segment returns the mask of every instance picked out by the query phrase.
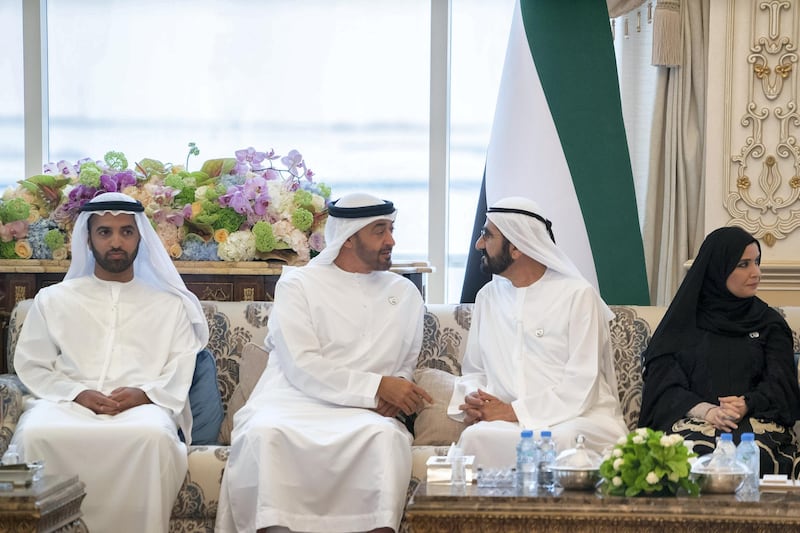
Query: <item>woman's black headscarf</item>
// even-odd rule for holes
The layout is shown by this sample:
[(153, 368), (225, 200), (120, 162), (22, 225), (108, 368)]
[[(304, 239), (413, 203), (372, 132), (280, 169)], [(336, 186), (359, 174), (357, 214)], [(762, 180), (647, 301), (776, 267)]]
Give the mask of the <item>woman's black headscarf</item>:
[(707, 236), (684, 280), (642, 356), (643, 371), (649, 362), (665, 354), (674, 353), (694, 342), (700, 329), (726, 335), (743, 335), (760, 329), (778, 319), (775, 313), (768, 313), (769, 306), (758, 297), (740, 298), (732, 294), (726, 287), (727, 280), (741, 258), (746, 247), (755, 242), (761, 251), (759, 242), (743, 229), (736, 227), (723, 227), (714, 231)]

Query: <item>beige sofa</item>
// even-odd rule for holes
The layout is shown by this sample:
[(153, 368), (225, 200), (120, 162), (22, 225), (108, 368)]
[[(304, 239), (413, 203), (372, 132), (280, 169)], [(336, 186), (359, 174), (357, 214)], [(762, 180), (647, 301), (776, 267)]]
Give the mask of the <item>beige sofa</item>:
[[(173, 532), (213, 532), (221, 478), (228, 452), (231, 413), (245, 401), (266, 361), (266, 355), (260, 348), (267, 331), (267, 321), (272, 304), (261, 302), (203, 302), (211, 333), (209, 347), (216, 357), (219, 387), (227, 413), (220, 436), (220, 446), (191, 446), (189, 450), (189, 471), (172, 513), (170, 528)], [(427, 305), (423, 345), (418, 362), (417, 381), (432, 393), (436, 401), (418, 416), (415, 424), (414, 459), (410, 491), (426, 476), (425, 462), (429, 456), (444, 453), (448, 444), (458, 438), (462, 426), (444, 415), (453, 376), (458, 375), (469, 328), (472, 305)], [(640, 370), (640, 355), (665, 310), (659, 307), (613, 306), (616, 317), (611, 326), (612, 338), (620, 396), (626, 422), (631, 429), (635, 427), (639, 412), (641, 383)], [(2, 375), (0, 381), (0, 453), (7, 447), (22, 409), (23, 389), (15, 375)], [(13, 349), (29, 300), (16, 305), (10, 320), (7, 352), (8, 368), (13, 368)], [(793, 330), (795, 351), (800, 351), (797, 333), (800, 329), (800, 306), (781, 309)]]

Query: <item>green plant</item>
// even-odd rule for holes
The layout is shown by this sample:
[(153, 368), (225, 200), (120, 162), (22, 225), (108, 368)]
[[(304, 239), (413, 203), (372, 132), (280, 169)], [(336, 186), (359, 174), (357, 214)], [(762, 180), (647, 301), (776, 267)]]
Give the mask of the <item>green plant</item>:
[(682, 437), (676, 434), (667, 435), (663, 432), (645, 428), (639, 428), (626, 436), (613, 448), (611, 454), (600, 466), (600, 473), (604, 480), (603, 489), (607, 494), (622, 496), (677, 494), (679, 489), (683, 489), (689, 494), (695, 496), (699, 494), (699, 486), (690, 479), (690, 458), (697, 456), (687, 448)]

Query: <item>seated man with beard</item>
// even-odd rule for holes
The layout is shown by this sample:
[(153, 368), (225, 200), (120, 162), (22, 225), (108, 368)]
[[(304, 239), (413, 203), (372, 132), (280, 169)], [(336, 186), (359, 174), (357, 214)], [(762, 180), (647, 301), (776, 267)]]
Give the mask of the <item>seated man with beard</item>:
[(171, 508), (187, 473), (187, 448), (178, 438), (178, 427), (191, 436), (191, 416), (188, 399), (197, 353), (207, 343), (209, 332), (199, 300), (185, 286), (145, 213), (141, 203), (122, 193), (103, 193), (81, 207), (72, 236), (72, 260), (64, 281), (39, 291), (21, 329), (14, 360), (15, 371), (34, 396), (26, 404), (13, 438), (26, 461), (44, 460), (46, 474), (76, 475), (87, 485), (82, 510), (89, 531), (140, 532), (168, 532)]
[(522, 429), (550, 430), (559, 449), (573, 448), (577, 434), (585, 434), (587, 446), (600, 451), (628, 433), (620, 409), (608, 323), (614, 316), (595, 289), (582, 277), (573, 263), (555, 244), (550, 221), (544, 217), (536, 203), (525, 198), (511, 197), (499, 201), (489, 208), (482, 233), (474, 246), (483, 253), (482, 270), (495, 276), (477, 295), (461, 375), (457, 380), (448, 410), (450, 417), (470, 423), (461, 435), (460, 444), (465, 454), (476, 455), (476, 462), (488, 467), (507, 467), (515, 463), (515, 448)]

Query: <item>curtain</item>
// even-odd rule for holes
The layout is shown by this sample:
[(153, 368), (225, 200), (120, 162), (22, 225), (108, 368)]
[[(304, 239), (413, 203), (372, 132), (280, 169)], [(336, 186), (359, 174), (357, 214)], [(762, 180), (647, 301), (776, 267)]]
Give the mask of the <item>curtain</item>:
[(680, 57), (681, 66), (659, 67), (651, 140), (651, 155), (643, 235), (651, 301), (655, 305), (667, 305), (674, 295), (684, 275), (684, 263), (695, 255), (704, 237), (704, 177), (703, 172), (705, 137), (704, 125), (706, 105), (709, 0), (669, 2), (679, 9), (682, 50)]

